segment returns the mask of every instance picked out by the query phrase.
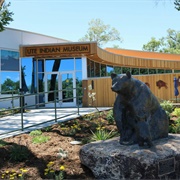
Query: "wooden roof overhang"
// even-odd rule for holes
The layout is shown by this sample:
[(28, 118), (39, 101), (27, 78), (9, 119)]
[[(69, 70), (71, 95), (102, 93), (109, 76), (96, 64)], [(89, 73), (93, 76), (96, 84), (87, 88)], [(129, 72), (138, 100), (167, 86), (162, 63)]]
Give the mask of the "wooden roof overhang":
[(102, 49), (98, 47), (96, 42), (72, 43), (54, 44), (48, 44), (28, 45), (24, 45), (20, 46), (20, 57), (33, 57), (37, 59), (43, 59), (41, 58), (50, 59), (55, 58), (53, 59), (72, 57), (86, 57), (91, 60), (104, 64), (116, 66), (123, 66), (137, 68), (150, 68), (169, 69), (180, 70), (180, 55), (160, 53), (156, 53), (140, 51), (129, 50), (115, 49), (112, 48)]

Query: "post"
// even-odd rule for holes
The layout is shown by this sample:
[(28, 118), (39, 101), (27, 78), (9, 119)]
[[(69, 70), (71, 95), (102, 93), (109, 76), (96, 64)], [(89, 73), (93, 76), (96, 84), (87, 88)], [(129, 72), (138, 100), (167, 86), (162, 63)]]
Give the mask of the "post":
[[(77, 94), (77, 103), (78, 111), (78, 115), (80, 115), (79, 112), (79, 93), (75, 93)], [(77, 90), (77, 89), (76, 88), (76, 90)]]
[(54, 101), (55, 113), (55, 122), (57, 122), (57, 114), (56, 101), (56, 90), (54, 90)]
[(23, 131), (24, 130), (23, 117), (24, 108), (23, 105), (23, 96), (24, 95), (20, 94), (20, 102), (21, 116), (21, 130)]

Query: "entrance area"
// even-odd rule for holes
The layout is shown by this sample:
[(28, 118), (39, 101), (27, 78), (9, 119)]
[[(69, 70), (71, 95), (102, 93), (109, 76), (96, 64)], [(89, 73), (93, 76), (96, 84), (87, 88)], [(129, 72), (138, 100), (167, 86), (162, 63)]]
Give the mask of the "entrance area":
[(72, 107), (76, 106), (76, 87), (75, 74), (73, 71), (70, 71), (66, 72), (59, 72), (53, 73), (55, 72), (47, 73), (46, 72), (45, 79), (45, 92), (49, 92), (45, 94), (45, 99), (46, 107), (54, 107), (55, 101), (53, 100), (56, 100), (56, 106), (59, 107)]

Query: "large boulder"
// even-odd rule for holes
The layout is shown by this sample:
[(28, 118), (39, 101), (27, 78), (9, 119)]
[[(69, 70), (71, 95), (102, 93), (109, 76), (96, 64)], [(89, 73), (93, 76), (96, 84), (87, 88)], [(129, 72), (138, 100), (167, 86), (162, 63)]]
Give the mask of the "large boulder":
[(160, 139), (154, 141), (154, 146), (150, 148), (140, 148), (137, 144), (128, 146), (119, 144), (118, 142), (119, 138), (115, 138), (108, 140), (104, 141), (100, 141), (93, 143), (87, 144), (82, 147), (80, 151), (80, 157), (81, 163), (89, 168), (93, 173), (96, 179), (106, 179), (110, 180), (129, 179), (159, 179), (163, 178), (170, 179), (180, 179), (180, 135), (169, 135), (169, 137)]

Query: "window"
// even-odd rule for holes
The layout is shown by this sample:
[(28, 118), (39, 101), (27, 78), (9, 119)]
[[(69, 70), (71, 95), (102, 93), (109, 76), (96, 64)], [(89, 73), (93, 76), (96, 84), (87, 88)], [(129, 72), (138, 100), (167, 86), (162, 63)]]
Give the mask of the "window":
[(131, 68), (131, 74), (134, 75), (139, 75), (140, 71), (139, 73), (139, 68)]
[(117, 74), (122, 74), (122, 68), (120, 67), (114, 67), (114, 72)]
[(95, 77), (100, 77), (100, 64), (99, 63), (95, 63)]
[(106, 75), (106, 65), (102, 64), (101, 63), (100, 75), (101, 77), (105, 77)]
[(4, 71), (19, 71), (19, 53), (14, 51), (1, 50), (1, 70)]
[(113, 71), (114, 73), (114, 69), (113, 66), (107, 66), (107, 75), (110, 76)]
[(18, 72), (1, 72), (1, 93), (4, 94), (8, 94), (13, 92), (11, 91), (15, 91), (15, 93), (18, 93), (19, 91), (19, 85), (20, 81), (19, 83), (20, 73)]

